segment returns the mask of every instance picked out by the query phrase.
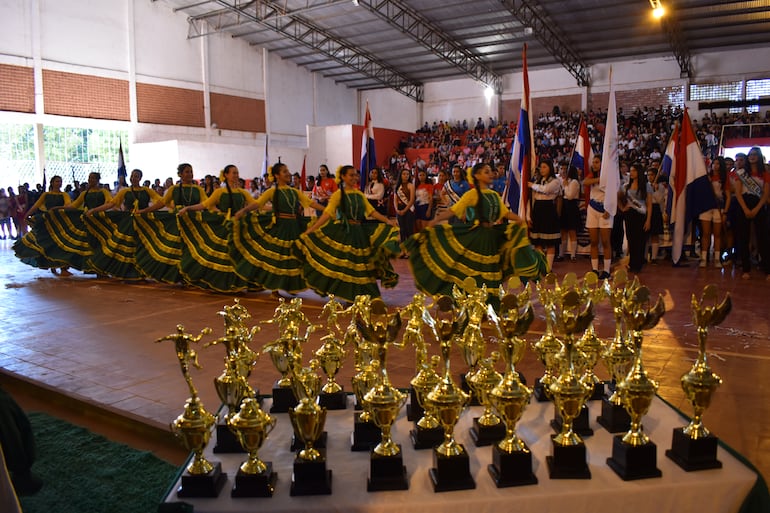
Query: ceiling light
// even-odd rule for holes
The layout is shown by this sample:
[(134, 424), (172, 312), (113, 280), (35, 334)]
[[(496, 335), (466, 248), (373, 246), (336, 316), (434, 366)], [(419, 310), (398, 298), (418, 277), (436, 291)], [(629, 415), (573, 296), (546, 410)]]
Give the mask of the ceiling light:
[(487, 86), (484, 91), (484, 95), (487, 100), (489, 100), (493, 97), (495, 93), (494, 89), (490, 86)]
[(649, 0), (652, 9), (653, 15), (656, 19), (662, 18), (665, 13), (665, 10), (660, 0)]
[(359, 6), (359, 0), (352, 0), (352, 2), (355, 6)]

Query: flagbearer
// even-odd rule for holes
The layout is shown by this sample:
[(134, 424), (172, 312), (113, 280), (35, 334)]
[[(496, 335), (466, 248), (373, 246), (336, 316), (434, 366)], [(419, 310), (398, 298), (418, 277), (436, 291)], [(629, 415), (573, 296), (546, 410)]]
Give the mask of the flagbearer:
[[(610, 277), (611, 259), (611, 234), (614, 218), (605, 208), (604, 204), (605, 196), (605, 186), (600, 184), (600, 176), (602, 165), (601, 158), (597, 155), (592, 159), (590, 175), (583, 182), (585, 186), (590, 186), (590, 197), (587, 209), (586, 225), (590, 238), (590, 254), (592, 270), (597, 273), (600, 279), (604, 279)], [(603, 271), (599, 272), (599, 244), (601, 240), (604, 259)]]

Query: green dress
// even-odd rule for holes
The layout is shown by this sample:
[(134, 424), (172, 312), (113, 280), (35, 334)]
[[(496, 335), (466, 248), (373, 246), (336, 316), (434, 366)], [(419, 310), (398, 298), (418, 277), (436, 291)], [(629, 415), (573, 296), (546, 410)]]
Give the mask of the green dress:
[[(136, 267), (143, 276), (164, 283), (177, 283), (182, 281), (179, 267), (183, 253), (186, 249), (179, 231), (176, 212), (168, 211), (157, 211), (134, 216), (134, 225), (137, 237), (137, 245), (135, 255)], [(164, 195), (161, 201), (175, 210), (182, 207), (199, 204), (206, 199), (206, 194), (200, 186), (194, 185), (174, 185)]]
[[(491, 297), (496, 297), (501, 283), (510, 277), (536, 278), (547, 273), (547, 264), (543, 254), (530, 245), (525, 228), (516, 224), (494, 224), (504, 218), (508, 211), (497, 192), (485, 189), (481, 208), (474, 209), (478, 219), (466, 224), (442, 224), (426, 228), (405, 241), (404, 248), (409, 254), (409, 262), (417, 288), (429, 295), (451, 295), (453, 285), (461, 286), (466, 277), (474, 278), (477, 286), (486, 285)], [(478, 193), (475, 188), (464, 194), (459, 202), (450, 208), (456, 216), (461, 219), (468, 209), (477, 205)]]
[(300, 237), (297, 243), (297, 250), (301, 253), (303, 261), (303, 274), (308, 286), (322, 296), (333, 294), (337, 297), (352, 302), (357, 295), (367, 294), (374, 298), (380, 296), (377, 280), (386, 288), (394, 287), (398, 281), (398, 276), (394, 271), (389, 259), (400, 253), (398, 229), (384, 223), (369, 222), (365, 219), (375, 210), (362, 193), (357, 190), (344, 192), (344, 205), (342, 201), (342, 191), (338, 190), (332, 196), (324, 212), (333, 218), (316, 231)]
[(30, 222), (31, 230), (20, 239), (14, 243), (13, 248), (17, 256), (22, 262), (35, 267), (46, 269), (71, 266), (70, 255), (59, 248), (54, 239), (64, 232), (64, 227), (58, 222), (60, 216), (48, 216), (53, 212), (47, 212), (52, 208), (69, 204), (69, 196), (63, 192), (44, 192), (34, 205), (38, 208)]
[(273, 210), (271, 214), (260, 214), (252, 212), (240, 219), (234, 221), (230, 254), (236, 273), (253, 288), (287, 291), (292, 294), (306, 289), (307, 285), (302, 275), (302, 261), (293, 250), (295, 242), (306, 229), (308, 220), (301, 215), (302, 208), (310, 206), (311, 200), (301, 192), (289, 186), (270, 187), (255, 201), (260, 208), (270, 200)]
[(179, 230), (185, 250), (182, 254), (179, 265), (180, 273), (186, 284), (225, 293), (233, 292), (246, 289), (247, 283), (236, 274), (230, 256), (229, 243), (232, 227), (231, 216), (247, 204), (254, 201), (246, 190), (239, 188), (229, 190), (225, 188), (219, 188), (202, 204), (207, 208), (217, 208), (220, 212), (213, 212), (208, 210), (191, 212), (177, 217)]

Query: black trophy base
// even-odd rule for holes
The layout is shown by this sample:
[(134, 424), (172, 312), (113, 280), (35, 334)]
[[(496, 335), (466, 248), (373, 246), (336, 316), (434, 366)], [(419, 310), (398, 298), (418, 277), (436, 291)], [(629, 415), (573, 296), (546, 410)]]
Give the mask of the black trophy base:
[(549, 391), (546, 390), (546, 386), (537, 378), (534, 385), (533, 390), (533, 394), (535, 398), (538, 402), (548, 402), (552, 400), (552, 398)]
[(223, 453), (245, 453), (245, 451), (242, 447), (236, 436), (225, 424), (217, 423), (216, 428), (216, 444), (213, 449), (213, 452), (218, 454)]
[(270, 409), (270, 413), (285, 413), (296, 406), (297, 406), (298, 402), (291, 388), (278, 387), (277, 386), (272, 389), (272, 395), (273, 401)]
[(354, 430), (352, 436), (351, 451), (369, 451), (381, 441), (381, 430), (372, 422), (365, 422), (361, 421), (358, 414), (354, 414)]
[(500, 441), (505, 437), (506, 429), (503, 422), (490, 426), (485, 426), (478, 423), (479, 418), (475, 417), (473, 420), (473, 425), (469, 430), (470, 435), (476, 447), (487, 446)]
[(201, 497), (212, 498), (217, 497), (223, 488), (227, 480), (227, 474), (222, 472), (221, 462), (216, 462), (212, 471), (204, 475), (192, 475), (186, 470), (181, 477), (181, 485), (177, 490), (177, 496), (181, 498), (194, 498)]
[(443, 442), (444, 436), (444, 431), (442, 427), (430, 428), (424, 428), (416, 427), (416, 429), (410, 431), (410, 436), (414, 449), (419, 450), (426, 449), (430, 449), (439, 445)]
[(655, 444), (651, 442), (641, 446), (633, 446), (623, 443), (622, 439), (622, 435), (616, 435), (613, 439), (613, 445), (612, 456), (606, 460), (609, 467), (619, 476), (625, 481), (661, 477), (662, 473), (656, 466), (656, 454), (657, 448)]
[(604, 383), (600, 381), (594, 384), (594, 388), (592, 394), (588, 400), (591, 401), (595, 401), (603, 399), (605, 395)]
[(614, 404), (609, 401), (607, 397), (603, 397), (601, 415), (597, 417), (597, 422), (610, 433), (622, 433), (627, 432), (630, 428), (630, 416), (623, 406)]
[(552, 439), (553, 455), (545, 457), (551, 479), (591, 479), (591, 473), (586, 461), (586, 448), (584, 444), (572, 446), (562, 446), (553, 442)]
[(462, 390), (470, 395), (468, 406), (478, 406), (481, 404), (475, 392), (471, 389), (470, 385), (467, 380), (467, 377), (471, 376), (474, 372), (470, 371), (460, 375), (461, 386)]
[(488, 471), (496, 485), (499, 488), (537, 484), (538, 480), (532, 470), (532, 455), (531, 451), (519, 451), (512, 453), (506, 453), (500, 450), (498, 446), (493, 446), (493, 463), (488, 465)]
[(429, 473), (433, 486), (435, 492), (441, 492), (471, 489), (476, 488), (476, 484), (470, 472), (469, 459), (467, 452), (463, 449), (463, 453), (456, 456), (449, 456), (441, 455), (434, 448), (433, 455), (434, 468), (429, 469)]
[(697, 439), (692, 439), (683, 432), (683, 428), (678, 428), (673, 430), (672, 448), (666, 451), (666, 456), (672, 460), (679, 466), (687, 472), (710, 469), (721, 468), (723, 464), (716, 458), (718, 442), (718, 438), (710, 434), (705, 437)]
[[(326, 431), (323, 431), (318, 439), (313, 443), (313, 447), (317, 449), (325, 449), (328, 435)], [(292, 440), (290, 448), (291, 452), (296, 452), (304, 448), (306, 444), (297, 438), (296, 434), (292, 435)]]
[(377, 454), (372, 451), (370, 458), (370, 475), (367, 481), (367, 491), (371, 492), (378, 491), (401, 490), (407, 490), (409, 487), (406, 468), (403, 464), (403, 458), (400, 451), (398, 455), (392, 456), (384, 456)]
[(332, 471), (326, 468), (325, 453), (321, 451), (324, 456), (320, 461), (307, 461), (296, 459), (293, 465), (293, 471), (290, 492), (290, 496), (321, 495), (328, 495), (332, 493)]
[[(584, 404), (579, 415), (573, 420), (573, 431), (583, 437), (593, 436), (594, 432), (589, 423), (589, 411), (587, 405)], [(563, 424), (563, 419), (555, 408), (554, 417), (551, 421), (551, 426), (554, 430), (557, 433), (561, 432)]]
[(410, 400), (407, 406), (407, 420), (414, 422), (419, 420), (424, 414), (424, 409), (420, 405), (418, 400), (416, 391), (411, 386), (409, 391), (410, 395)]
[(327, 410), (342, 410), (347, 408), (347, 395), (343, 389), (338, 392), (332, 393), (320, 393), (319, 395), (318, 402), (319, 406), (327, 408)]
[(265, 462), (267, 469), (263, 472), (259, 474), (247, 474), (239, 470), (235, 477), (235, 483), (230, 496), (234, 498), (257, 497), (272, 497), (274, 492), (277, 479), (277, 473), (273, 471), (272, 462)]

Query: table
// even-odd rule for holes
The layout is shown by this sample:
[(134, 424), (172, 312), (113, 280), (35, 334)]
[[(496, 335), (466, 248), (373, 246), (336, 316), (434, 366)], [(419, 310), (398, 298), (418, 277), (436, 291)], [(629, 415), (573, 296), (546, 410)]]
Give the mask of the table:
[[(289, 493), (294, 455), (289, 449), (292, 427), (287, 414), (276, 414), (278, 423), (258, 455), (264, 461), (271, 461), (279, 476), (273, 498), (230, 498), (230, 492), (239, 464), (246, 459), (244, 454), (212, 454), (213, 439), (206, 451), (206, 458), (220, 461), (229, 478), (225, 488), (216, 499), (184, 499), (197, 513), (263, 511), (293, 513), (359, 512), (380, 513), (447, 511), (462, 513), (499, 513), (507, 511), (547, 513), (618, 513), (622, 511), (658, 513), (662, 511), (737, 512), (757, 479), (756, 474), (721, 447), (717, 451), (724, 468), (687, 473), (664, 455), (670, 447), (673, 428), (687, 425), (681, 415), (657, 397), (643, 422), (645, 431), (657, 445), (657, 465), (663, 477), (625, 482), (605, 464), (611, 453), (613, 436), (594, 421), (602, 409), (599, 401), (589, 402), (590, 417), (594, 435), (586, 438), (588, 464), (592, 475), (591, 480), (551, 480), (544, 458), (552, 451), (550, 421), (553, 417), (553, 404), (532, 401), (525, 412), (516, 430), (533, 451), (533, 468), (539, 482), (535, 485), (497, 489), (486, 469), (492, 458), (492, 447), (475, 447), (468, 432), (473, 418), (480, 415), (481, 407), (473, 407), (464, 413), (456, 426), (455, 437), (469, 452), (471, 469), (477, 489), (434, 493), (427, 469), (433, 467), (432, 450), (414, 450), (407, 436), (413, 424), (407, 420), (404, 407), (393, 428), (393, 439), (401, 445), (410, 485), (407, 491), (366, 492), (366, 483), (369, 472), (369, 452), (350, 452), (350, 438), (353, 427), (352, 396), (349, 409), (328, 412), (327, 466), (333, 471), (332, 495), (292, 497)], [(164, 499), (164, 508), (173, 509), (173, 504), (183, 502), (176, 497), (177, 479)], [(262, 408), (268, 411), (270, 402), (268, 398)]]

